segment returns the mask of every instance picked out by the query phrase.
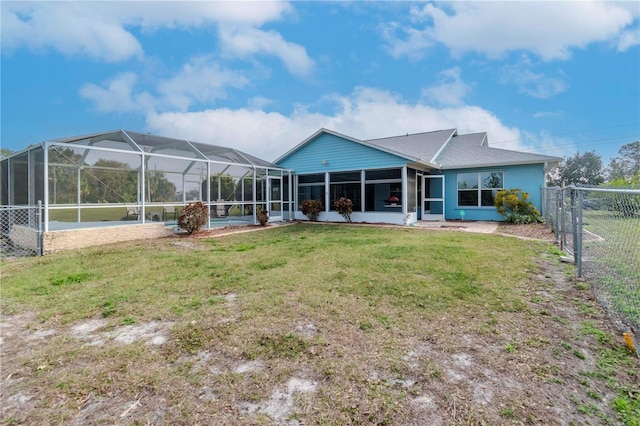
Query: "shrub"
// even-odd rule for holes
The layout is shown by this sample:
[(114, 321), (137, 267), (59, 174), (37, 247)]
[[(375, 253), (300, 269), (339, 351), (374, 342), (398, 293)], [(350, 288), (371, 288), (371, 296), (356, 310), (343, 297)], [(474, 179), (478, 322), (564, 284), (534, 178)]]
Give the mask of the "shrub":
[(536, 207), (529, 201), (529, 194), (517, 188), (506, 190), (500, 190), (496, 196), (494, 203), (498, 212), (505, 217), (507, 222), (518, 224), (539, 223), (544, 223), (545, 219), (540, 214)]
[(187, 204), (179, 218), (177, 224), (179, 228), (184, 230), (188, 233), (191, 234), (198, 231), (201, 227), (207, 223), (209, 214), (208, 211), (208, 207), (201, 202), (198, 202)]
[(323, 207), (320, 201), (311, 199), (303, 200), (300, 206), (302, 213), (308, 217), (310, 221), (317, 221), (318, 217), (320, 213), (323, 209)]
[(339, 198), (334, 204), (336, 208), (336, 211), (344, 217), (346, 222), (351, 222), (351, 214), (353, 210), (353, 204), (351, 200), (344, 197)]
[(267, 210), (263, 210), (259, 208), (258, 212), (257, 213), (257, 218), (261, 226), (266, 226), (266, 222), (267, 223), (269, 218)]

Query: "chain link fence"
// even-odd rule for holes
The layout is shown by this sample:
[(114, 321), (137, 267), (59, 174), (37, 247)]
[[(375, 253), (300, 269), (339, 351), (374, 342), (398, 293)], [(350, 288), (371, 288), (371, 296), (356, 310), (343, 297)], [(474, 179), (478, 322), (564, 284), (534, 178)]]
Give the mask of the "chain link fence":
[(4, 260), (18, 257), (31, 256), (38, 256), (42, 255), (42, 209), (40, 202), (38, 206), (0, 206), (0, 258)]
[(632, 328), (636, 334), (640, 334), (640, 190), (610, 189), (577, 187), (543, 188), (542, 212), (548, 223), (553, 229), (557, 242), (563, 250), (574, 256), (578, 278), (584, 278), (591, 288), (600, 304), (606, 309), (614, 320), (619, 321)]

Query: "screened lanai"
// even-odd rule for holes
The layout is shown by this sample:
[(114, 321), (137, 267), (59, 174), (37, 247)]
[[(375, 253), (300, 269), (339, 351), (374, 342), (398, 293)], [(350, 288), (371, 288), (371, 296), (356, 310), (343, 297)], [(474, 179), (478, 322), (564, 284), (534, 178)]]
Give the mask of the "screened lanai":
[(0, 161), (1, 177), (0, 197), (3, 206), (35, 205), (42, 202), (44, 231), (154, 222), (162, 222), (168, 226), (175, 225), (182, 209), (190, 202), (201, 201), (208, 205), (210, 218), (209, 228), (232, 224), (256, 224), (256, 212), (268, 210), (271, 222), (286, 220), (291, 217), (290, 172), (275, 165), (235, 149), (136, 132), (118, 130), (108, 132), (51, 140), (32, 146)]

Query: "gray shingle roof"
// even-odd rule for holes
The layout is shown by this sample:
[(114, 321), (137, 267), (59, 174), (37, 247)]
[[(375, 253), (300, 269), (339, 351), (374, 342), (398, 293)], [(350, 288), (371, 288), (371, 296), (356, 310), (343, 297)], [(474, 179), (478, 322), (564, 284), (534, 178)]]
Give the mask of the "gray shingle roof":
[(456, 128), (437, 131), (368, 140), (363, 141), (371, 146), (397, 153), (405, 158), (433, 165), (442, 169), (449, 169), (505, 165), (551, 163), (561, 161), (561, 158), (530, 153), (488, 147), (487, 132), (462, 135), (458, 135)]
[(387, 151), (395, 152), (403, 156), (411, 159), (417, 161), (432, 163), (435, 156), (442, 148), (456, 133), (456, 128), (429, 132), (376, 139), (366, 140), (366, 143), (375, 147), (379, 147)]
[(433, 161), (440, 165), (442, 169), (448, 169), (489, 166), (506, 165), (550, 163), (562, 161), (562, 158), (523, 152), (488, 147), (487, 136), (486, 132), (474, 134), (460, 135), (452, 138), (441, 153)]
[(361, 140), (330, 130), (322, 128), (277, 159), (275, 164), (298, 150), (303, 146), (310, 143), (323, 133), (328, 133), (356, 143), (361, 144), (406, 158), (408, 160), (440, 169), (450, 169), (525, 164), (555, 163), (560, 162), (562, 158), (488, 147), (487, 132), (462, 135), (458, 135), (456, 129), (450, 129), (375, 139)]

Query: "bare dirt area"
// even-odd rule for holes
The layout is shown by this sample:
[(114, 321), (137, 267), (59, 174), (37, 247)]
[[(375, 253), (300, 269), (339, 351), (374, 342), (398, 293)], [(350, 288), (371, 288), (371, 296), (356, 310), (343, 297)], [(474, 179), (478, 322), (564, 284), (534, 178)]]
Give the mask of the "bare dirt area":
[[(243, 315), (243, 305), (252, 302), (247, 295), (231, 293), (223, 295), (224, 317), (194, 319), (192, 325), (207, 323), (202, 329), (213, 334), (207, 346), (176, 355), (179, 341), (181, 349), (197, 338), (168, 320), (115, 326), (98, 317), (73, 324), (39, 321), (35, 312), (17, 313), (0, 317), (0, 353), (2, 361), (0, 383), (0, 413), (4, 424), (42, 424), (45, 410), (50, 424), (88, 425), (93, 424), (197, 424), (276, 425), (335, 424), (326, 406), (334, 406), (348, 412), (349, 424), (444, 425), (457, 424), (515, 424), (574, 425), (621, 424), (611, 404), (616, 395), (610, 384), (623, 376), (628, 381), (628, 371), (604, 371), (600, 366), (602, 353), (615, 352), (624, 345), (622, 337), (600, 309), (590, 293), (567, 273), (567, 266), (550, 254), (542, 254), (530, 276), (530, 285), (522, 289), (526, 303), (480, 318), (443, 316), (419, 329), (399, 329), (401, 347), (373, 347), (361, 327), (350, 333), (337, 332), (350, 325), (340, 323), (339, 315), (310, 318), (292, 308), (291, 320), (274, 319), (274, 328), (283, 323), (289, 324), (289, 335), (313, 343), (301, 349), (303, 356), (285, 360), (251, 354), (238, 348), (247, 337), (234, 325)], [(104, 373), (102, 388), (69, 390), (65, 375), (98, 368), (87, 355), (78, 355), (87, 348), (112, 351), (119, 368)], [(501, 225), (496, 232), (552, 242), (554, 236), (542, 225)], [(175, 388), (135, 386), (137, 370), (155, 378), (144, 382), (173, 383), (165, 379), (173, 374), (192, 378), (176, 383)], [(49, 358), (47, 346), (54, 336), (57, 344), (69, 345), (66, 358)], [(124, 357), (143, 351), (150, 351), (150, 365), (133, 365)], [(337, 377), (335, 363), (354, 363), (352, 377)], [(210, 237), (248, 229), (225, 228), (198, 233), (192, 237)], [(189, 237), (174, 238), (170, 244), (180, 245), (196, 243)], [(118, 390), (117, 382), (139, 389), (137, 393)], [(402, 401), (385, 406), (379, 394)], [(178, 392), (180, 404), (168, 403)], [(637, 390), (640, 384), (636, 374), (634, 385)], [(296, 304), (284, 296), (284, 303)], [(230, 337), (234, 331), (242, 337)]]
[(555, 238), (553, 231), (545, 224), (536, 223), (534, 224), (522, 224), (500, 223), (497, 228), (496, 232), (500, 234), (510, 235), (522, 238), (526, 238), (537, 239), (549, 242), (554, 242)]

